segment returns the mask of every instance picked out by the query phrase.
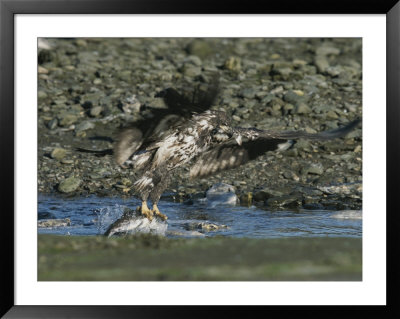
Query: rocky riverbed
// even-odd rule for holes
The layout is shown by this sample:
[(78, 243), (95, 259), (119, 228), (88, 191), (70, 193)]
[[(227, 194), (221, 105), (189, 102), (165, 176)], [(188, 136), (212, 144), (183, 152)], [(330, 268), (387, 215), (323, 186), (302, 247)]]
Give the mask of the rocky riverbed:
[[(101, 157), (76, 151), (77, 147), (98, 150), (112, 148), (117, 131), (131, 122), (147, 116), (150, 108), (163, 108), (165, 103), (154, 95), (169, 86), (184, 91), (210, 81), (210, 74), (219, 72), (221, 91), (212, 109), (222, 109), (232, 115), (235, 125), (263, 129), (319, 131), (336, 128), (362, 116), (362, 39), (313, 39), (287, 38), (265, 39), (249, 38), (235, 39), (147, 38), (141, 39), (87, 38), (81, 39), (39, 39), (38, 59), (38, 191), (43, 194), (61, 194), (68, 197), (85, 195), (134, 197), (131, 187), (135, 177), (135, 171), (120, 168), (109, 154)], [(189, 165), (176, 170), (164, 199), (186, 202), (204, 197), (207, 190), (215, 184), (221, 182), (232, 185), (242, 205), (256, 204), (274, 209), (362, 209), (362, 130), (361, 125), (345, 138), (324, 142), (298, 141), (290, 150), (280, 153), (270, 152), (243, 166), (202, 179), (188, 180)]]

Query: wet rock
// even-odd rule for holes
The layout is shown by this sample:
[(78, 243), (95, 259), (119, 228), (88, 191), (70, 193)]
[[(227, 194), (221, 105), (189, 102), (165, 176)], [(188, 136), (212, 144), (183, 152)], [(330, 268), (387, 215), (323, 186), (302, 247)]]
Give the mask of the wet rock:
[(253, 199), (253, 193), (251, 192), (247, 192), (249, 193), (243, 194), (240, 196), (240, 204), (243, 205), (248, 206), (252, 205)]
[(303, 207), (304, 209), (313, 210), (319, 210), (324, 209), (324, 205), (319, 202), (325, 200), (319, 197), (314, 197), (305, 195), (303, 198)]
[(220, 225), (212, 223), (206, 222), (191, 222), (193, 223), (188, 223), (184, 225), (184, 228), (187, 230), (191, 230), (191, 231), (195, 230), (208, 231), (206, 232), (213, 231), (229, 228), (228, 227), (228, 226), (220, 224)]
[(329, 194), (343, 194), (348, 195), (357, 192), (362, 192), (362, 184), (360, 183), (346, 183), (348, 184), (343, 184), (324, 186), (317, 186), (318, 189), (324, 193)]
[(66, 150), (61, 148), (55, 148), (51, 153), (51, 155), (50, 153), (51, 158), (58, 160), (60, 160), (64, 158), (66, 154)]
[(267, 199), (266, 203), (268, 207), (276, 208), (281, 207), (294, 208), (301, 207), (302, 205), (302, 196), (297, 194), (294, 194), (290, 195), (285, 195), (277, 197), (274, 197)]
[(66, 227), (71, 225), (71, 220), (68, 218), (64, 218), (66, 219), (53, 219), (39, 220), (38, 223), (38, 227), (46, 228), (59, 227)]
[(58, 190), (63, 193), (70, 193), (74, 191), (79, 187), (82, 182), (82, 180), (76, 177), (72, 176), (65, 179), (61, 182), (60, 183), (58, 187)]
[(296, 187), (296, 191), (300, 193), (304, 196), (315, 197), (320, 197), (323, 193), (323, 192), (313, 187), (303, 187), (299, 186), (301, 187)]
[(255, 192), (253, 197), (254, 201), (264, 201), (270, 198), (283, 196), (283, 195), (287, 194), (289, 190), (285, 189), (279, 189), (275, 187), (273, 188), (266, 187), (262, 189), (256, 192)]

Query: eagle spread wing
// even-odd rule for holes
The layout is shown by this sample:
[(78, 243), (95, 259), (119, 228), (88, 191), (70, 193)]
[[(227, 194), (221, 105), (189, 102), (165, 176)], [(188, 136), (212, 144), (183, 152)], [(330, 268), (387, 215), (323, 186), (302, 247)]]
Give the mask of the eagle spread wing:
[(337, 129), (313, 134), (302, 131), (284, 131), (280, 132), (268, 130), (261, 130), (254, 128), (237, 128), (233, 130), (247, 141), (239, 144), (229, 140), (211, 149), (199, 156), (191, 168), (189, 173), (191, 178), (198, 177), (203, 177), (220, 171), (237, 167), (264, 154), (269, 151), (284, 150), (288, 149), (295, 143), (292, 141), (301, 138), (313, 140), (327, 140), (345, 136), (359, 124), (360, 120), (358, 119), (345, 126)]
[(187, 94), (181, 94), (172, 88), (168, 88), (155, 95), (163, 99), (168, 109), (160, 109), (150, 108), (152, 117), (149, 119), (143, 119), (132, 123), (130, 127), (123, 129), (119, 134), (114, 149), (114, 154), (116, 162), (121, 166), (136, 152), (144, 151), (150, 145), (158, 141), (171, 127), (178, 126), (183, 123), (195, 113), (201, 113), (209, 109), (214, 103), (218, 93), (219, 87), (219, 75), (213, 75), (209, 83), (203, 86), (199, 85), (191, 92)]

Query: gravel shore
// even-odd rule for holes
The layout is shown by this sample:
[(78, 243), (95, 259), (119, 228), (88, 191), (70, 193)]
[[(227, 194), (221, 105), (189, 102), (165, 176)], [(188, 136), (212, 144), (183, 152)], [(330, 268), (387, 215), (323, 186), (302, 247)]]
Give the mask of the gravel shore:
[[(326, 39), (276, 38), (272, 39), (240, 38), (217, 39), (165, 38), (124, 39), (110, 38), (74, 39), (39, 39), (38, 59), (38, 191), (43, 194), (56, 193), (66, 196), (83, 196), (91, 193), (100, 196), (134, 196), (131, 186), (135, 178), (135, 171), (120, 168), (109, 154), (101, 157), (76, 151), (77, 147), (98, 150), (112, 148), (117, 131), (129, 123), (147, 116), (149, 107), (163, 109), (165, 103), (154, 95), (169, 86), (184, 91), (210, 80), (210, 74), (219, 72), (221, 91), (213, 109), (221, 109), (232, 115), (235, 125), (263, 129), (321, 131), (336, 128), (362, 116), (362, 40), (355, 38)], [(293, 148), (282, 153), (270, 152), (243, 166), (203, 179), (188, 180), (189, 166), (183, 166), (176, 171), (164, 198), (185, 202), (205, 196), (205, 192), (214, 184), (221, 182), (233, 185), (242, 205), (256, 204), (274, 209), (288, 208), (327, 209), (362, 209), (362, 130), (361, 125), (345, 138), (324, 142), (298, 141)]]

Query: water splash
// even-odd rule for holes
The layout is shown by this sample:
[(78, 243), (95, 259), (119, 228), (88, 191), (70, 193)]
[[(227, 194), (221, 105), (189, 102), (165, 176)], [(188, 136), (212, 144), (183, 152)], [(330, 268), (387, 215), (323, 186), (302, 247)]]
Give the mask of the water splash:
[(97, 219), (95, 222), (96, 227), (98, 231), (98, 234), (104, 234), (111, 224), (112, 224), (117, 220), (122, 217), (122, 215), (124, 211), (125, 206), (119, 205), (120, 204), (116, 204), (113, 206), (109, 206), (100, 208), (95, 211), (97, 214)]
[(124, 206), (117, 204), (111, 207), (104, 207), (99, 210), (98, 214), (97, 225), (98, 233), (109, 237), (114, 236), (122, 236), (140, 233), (150, 233), (162, 236), (165, 236), (168, 227), (167, 223), (157, 218), (154, 218), (150, 221), (139, 213)]

